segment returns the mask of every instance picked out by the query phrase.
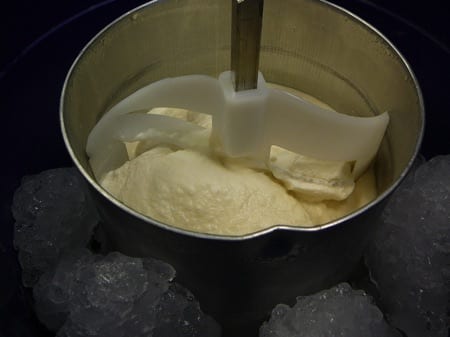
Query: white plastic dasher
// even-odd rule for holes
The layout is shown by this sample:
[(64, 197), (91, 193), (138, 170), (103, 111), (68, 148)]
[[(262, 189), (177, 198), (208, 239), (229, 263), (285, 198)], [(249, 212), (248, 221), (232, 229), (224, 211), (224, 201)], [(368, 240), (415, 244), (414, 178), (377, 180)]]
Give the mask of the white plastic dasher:
[[(235, 92), (231, 72), (227, 71), (221, 74), (218, 79), (202, 75), (191, 75), (160, 80), (140, 89), (117, 104), (105, 114), (90, 133), (86, 148), (94, 170), (103, 172), (117, 167), (128, 159), (123, 142), (144, 140), (148, 129), (164, 130), (168, 134), (186, 135), (201, 131), (201, 127), (173, 117), (149, 114), (145, 112), (156, 107), (167, 107), (180, 108), (212, 115), (212, 143), (214, 149), (224, 155), (235, 158), (245, 158), (253, 162), (255, 167), (264, 167), (269, 157), (271, 145), (277, 145), (293, 152), (322, 160), (355, 161), (354, 176), (358, 177), (367, 168), (377, 151), (386, 129), (389, 119), (387, 112), (373, 117), (358, 117), (342, 114), (335, 111), (323, 108), (280, 90), (267, 87), (263, 77), (259, 74), (257, 89)], [(177, 139), (172, 137), (165, 142), (172, 143)]]
[(212, 115), (211, 149), (226, 157), (245, 159), (251, 167), (266, 168), (272, 145), (276, 145), (296, 153), (322, 160), (354, 162), (353, 174), (356, 179), (365, 171), (377, 152), (389, 120), (387, 113), (372, 117), (354, 117), (323, 108), (280, 90), (268, 88), (262, 75), (258, 70), (263, 0), (232, 0), (233, 11), (231, 61), (232, 71), (223, 72), (217, 79), (206, 75), (191, 75), (164, 79), (150, 84), (138, 90), (117, 104), (104, 115), (90, 133), (86, 148), (94, 174), (98, 177), (103, 173), (121, 166), (128, 158), (124, 142), (144, 140), (150, 136), (148, 130), (162, 130), (160, 142), (177, 145), (181, 138), (193, 148), (199, 145), (195, 142), (196, 136), (204, 131), (201, 127), (169, 116), (146, 114), (151, 108), (164, 107), (180, 108)]

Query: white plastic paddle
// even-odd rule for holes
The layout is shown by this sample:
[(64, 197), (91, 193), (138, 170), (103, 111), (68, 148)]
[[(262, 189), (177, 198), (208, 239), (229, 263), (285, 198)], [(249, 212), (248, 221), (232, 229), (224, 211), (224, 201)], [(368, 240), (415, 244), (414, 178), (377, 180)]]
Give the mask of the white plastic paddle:
[[(251, 166), (262, 168), (266, 167), (272, 145), (276, 145), (296, 153), (323, 160), (355, 161), (353, 172), (355, 179), (365, 171), (377, 152), (389, 120), (387, 113), (372, 117), (354, 117), (323, 108), (280, 90), (268, 88), (262, 74), (258, 73), (259, 45), (262, 17), (262, 0), (233, 0), (232, 71), (223, 72), (218, 79), (203, 75), (191, 75), (164, 79), (150, 84), (138, 90), (111, 108), (100, 120), (89, 135), (86, 150), (96, 177), (123, 164), (128, 158), (123, 142), (144, 140), (149, 136), (148, 129), (165, 130), (162, 142), (176, 144), (178, 138), (189, 139), (205, 130), (201, 127), (173, 117), (147, 114), (148, 109), (158, 107), (180, 108), (212, 115), (211, 145), (214, 151), (228, 157), (247, 159)], [(193, 140), (192, 147), (196, 144)]]

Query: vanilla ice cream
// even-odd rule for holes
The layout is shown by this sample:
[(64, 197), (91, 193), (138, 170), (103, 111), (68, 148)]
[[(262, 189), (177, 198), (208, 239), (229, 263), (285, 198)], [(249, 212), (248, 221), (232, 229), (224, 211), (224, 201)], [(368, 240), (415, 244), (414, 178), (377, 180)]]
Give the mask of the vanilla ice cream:
[[(160, 130), (149, 130), (145, 141), (126, 144), (129, 158), (122, 166), (97, 177), (102, 187), (127, 206), (149, 217), (164, 223), (191, 231), (227, 235), (242, 235), (280, 224), (307, 227), (320, 225), (346, 215), (368, 203), (376, 197), (376, 184), (373, 170), (369, 169), (355, 182), (352, 173), (352, 163), (315, 160), (272, 145), (268, 170), (257, 170), (246, 167), (245, 163), (217, 156), (210, 148), (211, 116), (179, 109), (157, 108), (148, 113), (168, 115), (188, 121), (201, 127), (198, 132), (186, 134), (167, 134)], [(309, 96), (295, 91), (296, 94), (317, 104), (323, 104)]]

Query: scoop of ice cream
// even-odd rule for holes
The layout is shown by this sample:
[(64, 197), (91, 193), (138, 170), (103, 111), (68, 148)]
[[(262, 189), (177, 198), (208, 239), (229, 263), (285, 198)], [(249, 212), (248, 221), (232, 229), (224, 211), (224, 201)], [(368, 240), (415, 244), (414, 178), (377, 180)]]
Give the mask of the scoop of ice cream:
[[(297, 154), (277, 146), (272, 146), (270, 154), (270, 160), (267, 164), (270, 173), (289, 190), (302, 199), (312, 201), (337, 200), (344, 200), (351, 194), (354, 188), (354, 180), (351, 163), (342, 161), (324, 161)], [(133, 159), (140, 154), (159, 145), (170, 145), (185, 149), (193, 149), (198, 152), (209, 153), (209, 144), (211, 125), (211, 116), (203, 114), (180, 109), (158, 108), (151, 110), (150, 114), (159, 114), (181, 119), (205, 128), (204, 132), (190, 132), (185, 134), (163, 131), (155, 129), (149, 129), (145, 140), (128, 145), (129, 158)], [(246, 166), (245, 159), (233, 160), (229, 158), (221, 158), (229, 163), (233, 162)]]
[(102, 186), (124, 203), (139, 212), (146, 214), (159, 221), (194, 231), (227, 235), (239, 235), (259, 230), (278, 224), (311, 226), (312, 222), (306, 212), (297, 200), (267, 174), (243, 167), (226, 165), (204, 154), (185, 149), (171, 149), (167, 147), (157, 147), (143, 153), (131, 161), (126, 162), (122, 167), (106, 174), (101, 182)]
[(269, 167), (273, 175), (284, 184), (287, 189), (292, 191), (299, 196), (312, 201), (335, 200), (344, 200), (352, 193), (355, 184), (352, 176), (351, 163), (347, 162), (338, 162), (318, 160), (297, 154), (273, 145), (270, 155)]

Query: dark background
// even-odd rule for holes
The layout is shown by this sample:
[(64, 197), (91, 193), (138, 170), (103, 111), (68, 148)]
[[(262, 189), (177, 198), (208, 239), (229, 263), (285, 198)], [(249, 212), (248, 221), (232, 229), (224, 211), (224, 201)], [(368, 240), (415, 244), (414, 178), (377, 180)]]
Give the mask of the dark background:
[[(11, 198), (23, 175), (37, 173), (45, 169), (72, 165), (65, 150), (59, 129), (58, 112), (59, 95), (64, 78), (72, 62), (80, 50), (97, 32), (111, 21), (128, 10), (146, 2), (134, 0), (65, 0), (61, 1), (3, 0), (0, 10), (0, 102), (1, 124), (0, 141), (3, 147), (0, 183), (0, 285), (0, 337), (43, 336), (48, 335), (36, 322), (30, 310), (28, 294), (20, 285), (20, 274), (12, 245), (12, 234), (13, 222), (10, 212)], [(426, 129), (422, 152), (426, 157), (450, 153), (450, 11), (446, 2), (438, 0), (420, 1), (402, 0), (344, 1), (331, 1), (353, 12), (373, 25), (392, 41), (409, 62), (417, 77), (423, 92), (427, 115)]]

